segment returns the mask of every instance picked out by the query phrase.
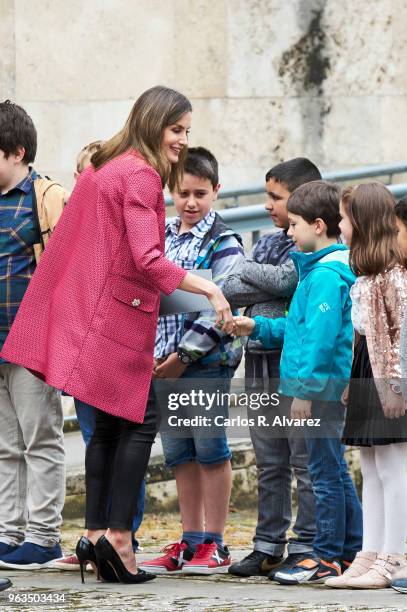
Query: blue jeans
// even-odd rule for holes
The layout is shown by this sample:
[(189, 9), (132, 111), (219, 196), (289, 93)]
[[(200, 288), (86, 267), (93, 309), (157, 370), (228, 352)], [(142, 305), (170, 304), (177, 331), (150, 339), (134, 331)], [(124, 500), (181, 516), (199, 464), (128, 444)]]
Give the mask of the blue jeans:
[(320, 438), (307, 437), (308, 465), (315, 496), (317, 529), (313, 547), (316, 555), (325, 560), (341, 559), (352, 560), (362, 548), (362, 509), (344, 457), (344, 446), (341, 441), (344, 419), (344, 407), (338, 402), (312, 402), (312, 418), (321, 418)]
[[(93, 434), (95, 427), (95, 409), (91, 406), (75, 398), (74, 402), (78, 421), (85, 445), (87, 447)], [(133, 536), (140, 526), (143, 519), (144, 512), (145, 490), (145, 480), (143, 480), (137, 504), (137, 512), (133, 520), (132, 531)], [(137, 546), (137, 542), (133, 538), (133, 545)]]
[[(203, 436), (201, 428), (196, 428), (191, 432), (192, 436), (177, 437), (171, 435), (170, 431), (162, 429), (160, 433), (167, 468), (171, 468), (187, 462), (194, 461), (203, 465), (210, 465), (225, 462), (231, 458), (231, 452), (227, 442), (226, 431), (219, 426), (216, 437)], [(208, 385), (205, 384), (205, 391), (229, 393), (230, 387), (230, 382), (235, 369), (225, 366), (211, 368), (196, 364), (190, 364), (181, 377), (183, 379), (197, 379), (197, 386), (192, 382), (192, 387), (201, 386), (198, 382), (202, 379), (208, 380)], [(221, 406), (222, 414), (226, 415), (227, 407)]]

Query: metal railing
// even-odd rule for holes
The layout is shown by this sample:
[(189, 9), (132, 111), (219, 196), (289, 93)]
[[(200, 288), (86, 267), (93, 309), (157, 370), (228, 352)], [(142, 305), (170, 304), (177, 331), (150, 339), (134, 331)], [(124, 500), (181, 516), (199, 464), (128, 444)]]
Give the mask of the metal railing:
[[(224, 190), (219, 192), (218, 199), (231, 200), (231, 204), (219, 210), (219, 212), (226, 223), (237, 232), (252, 232), (252, 245), (258, 240), (260, 230), (266, 227), (271, 228), (272, 224), (270, 217), (266, 211), (263, 204), (257, 204), (253, 203), (245, 206), (239, 205), (239, 198), (259, 195), (263, 199), (265, 195), (265, 184), (231, 190)], [(341, 170), (322, 173), (322, 177), (326, 180), (334, 182), (354, 182), (359, 180), (380, 177), (388, 177), (387, 185), (393, 180), (394, 175), (407, 173), (407, 162), (399, 162), (394, 164), (375, 165), (345, 170)], [(401, 184), (389, 185), (389, 188), (396, 199), (407, 195), (407, 184)], [(168, 206), (173, 204), (171, 198), (165, 198)]]
[[(393, 164), (373, 165), (351, 169), (325, 172), (321, 173), (324, 180), (335, 182), (352, 182), (362, 179), (379, 177), (388, 177), (387, 184), (391, 184), (393, 179), (394, 175), (407, 173), (407, 162), (398, 162)], [(233, 207), (238, 205), (238, 199), (245, 196), (264, 195), (264, 184), (259, 184), (242, 188), (221, 190), (218, 195), (218, 200), (223, 200), (227, 199), (234, 200)], [(174, 204), (170, 196), (165, 198), (167, 206), (171, 206)]]
[[(269, 215), (265, 209), (264, 204), (255, 204), (253, 205), (224, 209), (219, 212), (227, 225), (236, 231), (241, 232), (255, 232), (266, 227), (271, 228), (272, 223)], [(396, 199), (403, 197), (407, 194), (407, 183), (391, 185), (387, 186)]]

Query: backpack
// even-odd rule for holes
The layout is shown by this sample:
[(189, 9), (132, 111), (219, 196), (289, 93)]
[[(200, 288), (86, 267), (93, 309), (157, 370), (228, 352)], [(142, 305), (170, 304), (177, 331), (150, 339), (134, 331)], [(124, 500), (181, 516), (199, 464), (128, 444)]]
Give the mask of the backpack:
[(34, 180), (32, 202), (34, 223), (40, 238), (40, 242), (34, 245), (34, 252), (37, 265), (42, 253), (63, 211), (65, 205), (69, 197), (70, 193), (58, 183), (52, 180), (47, 177), (43, 178), (39, 176)]

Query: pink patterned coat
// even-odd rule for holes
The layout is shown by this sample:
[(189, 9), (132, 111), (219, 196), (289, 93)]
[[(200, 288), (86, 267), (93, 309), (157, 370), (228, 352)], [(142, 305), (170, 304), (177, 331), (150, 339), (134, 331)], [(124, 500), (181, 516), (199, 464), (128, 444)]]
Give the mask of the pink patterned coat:
[(27, 291), (1, 353), (3, 358), (32, 370), (49, 384), (106, 412), (142, 423), (151, 380), (160, 290), (169, 295), (180, 283), (187, 273), (164, 257), (165, 206), (160, 177), (134, 150), (114, 159), (97, 171), (90, 167), (80, 177), (44, 253)]

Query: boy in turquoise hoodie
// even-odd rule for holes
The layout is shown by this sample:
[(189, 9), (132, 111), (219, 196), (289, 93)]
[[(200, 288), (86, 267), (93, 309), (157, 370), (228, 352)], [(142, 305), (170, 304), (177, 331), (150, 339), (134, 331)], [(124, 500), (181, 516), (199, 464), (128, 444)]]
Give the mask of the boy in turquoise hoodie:
[(292, 419), (313, 419), (314, 426), (306, 430), (310, 474), (315, 494), (317, 527), (314, 543), (314, 553), (294, 566), (276, 573), (273, 579), (282, 584), (316, 583), (341, 573), (341, 568), (348, 565), (362, 546), (362, 517), (360, 503), (346, 465), (341, 437), (344, 420), (344, 408), (341, 403), (341, 397), (349, 379), (352, 359), (352, 329), (350, 290), (355, 278), (349, 267), (347, 247), (338, 243), (340, 188), (323, 181), (314, 181), (297, 188), (288, 200), (289, 234), (299, 251), (290, 253), (300, 278), (287, 317), (274, 319), (258, 316), (253, 319), (246, 317), (235, 317), (236, 335), (249, 335), (252, 340), (260, 340), (266, 348), (283, 347), (280, 366), (280, 393), (292, 397), (291, 414)]

